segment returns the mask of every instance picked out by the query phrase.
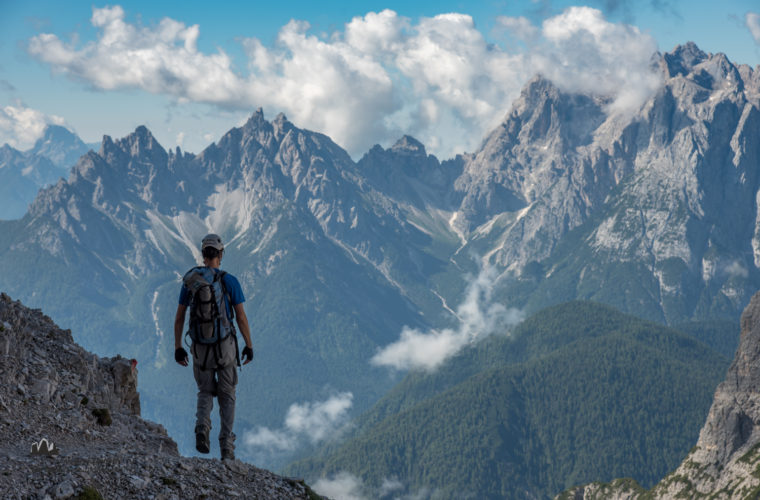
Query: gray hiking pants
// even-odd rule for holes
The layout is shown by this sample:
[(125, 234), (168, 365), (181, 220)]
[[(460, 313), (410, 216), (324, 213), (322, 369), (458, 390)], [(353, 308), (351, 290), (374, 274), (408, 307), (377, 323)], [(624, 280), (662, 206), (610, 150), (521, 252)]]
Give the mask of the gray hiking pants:
[[(195, 432), (203, 431), (208, 432), (211, 428), (211, 422), (210, 415), (213, 408), (213, 400), (216, 395), (218, 400), (221, 428), (219, 434), (220, 449), (234, 451), (235, 436), (233, 429), (235, 410), (235, 391), (238, 380), (238, 376), (236, 368), (236, 346), (231, 336), (221, 342), (217, 352), (210, 351), (206, 357), (207, 351), (216, 348), (199, 345), (193, 345), (191, 349), (193, 353), (193, 370), (198, 389), (198, 393)], [(204, 359), (206, 368), (202, 370)]]

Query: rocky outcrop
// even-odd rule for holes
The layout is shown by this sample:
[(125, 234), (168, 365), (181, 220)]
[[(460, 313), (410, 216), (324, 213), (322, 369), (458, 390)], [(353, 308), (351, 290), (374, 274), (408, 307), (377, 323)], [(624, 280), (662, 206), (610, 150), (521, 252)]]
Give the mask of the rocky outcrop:
[(688, 498), (735, 499), (756, 499), (760, 494), (760, 291), (753, 296), (742, 316), (740, 345), (725, 380), (717, 388), (711, 408), (697, 444), (678, 468), (649, 491), (645, 491), (631, 480), (621, 480), (608, 484), (596, 483), (571, 490), (557, 497), (576, 500), (653, 498), (664, 499)]
[(70, 330), (62, 330), (38, 310), (31, 310), (4, 294), (0, 296), (0, 425), (0, 498), (80, 499), (84, 494), (99, 494), (104, 498), (309, 498), (310, 491), (302, 482), (280, 477), (242, 462), (180, 457), (174, 442), (162, 426), (140, 418), (140, 402), (137, 387), (137, 362), (117, 356), (103, 359), (74, 344)]

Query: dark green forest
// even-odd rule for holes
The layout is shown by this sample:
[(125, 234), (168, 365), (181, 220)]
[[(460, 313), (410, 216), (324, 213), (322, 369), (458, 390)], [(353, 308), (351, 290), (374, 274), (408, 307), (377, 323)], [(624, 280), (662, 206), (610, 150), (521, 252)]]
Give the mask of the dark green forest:
[[(349, 439), (328, 445), (315, 456), (291, 465), (285, 472), (312, 480), (345, 470), (361, 478), (367, 488), (378, 491), (384, 479), (400, 479), (409, 493), (425, 490), (440, 498), (548, 498), (572, 485), (631, 476), (647, 488), (678, 465), (696, 441), (710, 405), (715, 387), (724, 377), (730, 358), (690, 335), (627, 315), (605, 305), (575, 301), (542, 310), (507, 334), (494, 336), (460, 354), (433, 373), (413, 372), (358, 421)], [(701, 330), (690, 325), (708, 339), (716, 325)]]

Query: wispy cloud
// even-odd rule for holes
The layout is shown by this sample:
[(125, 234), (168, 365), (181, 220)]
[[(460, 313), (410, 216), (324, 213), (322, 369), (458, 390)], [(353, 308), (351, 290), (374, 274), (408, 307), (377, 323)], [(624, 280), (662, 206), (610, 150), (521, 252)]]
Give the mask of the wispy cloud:
[(327, 477), (312, 482), (312, 488), (321, 495), (337, 500), (363, 500), (371, 498), (402, 500), (424, 500), (437, 497), (429, 490), (424, 488), (415, 492), (408, 492), (406, 486), (396, 478), (384, 478), (379, 489), (375, 490), (369, 487), (358, 477), (346, 471), (342, 471)]
[(371, 360), (372, 364), (401, 370), (414, 369), (434, 370), (467, 345), (474, 343), (496, 332), (505, 332), (509, 326), (519, 323), (524, 317), (522, 312), (513, 308), (508, 308), (492, 301), (492, 292), (497, 275), (492, 267), (485, 267), (467, 288), (463, 302), (458, 306), (456, 312), (460, 322), (457, 328), (448, 328), (424, 332), (417, 329), (406, 327), (402, 330), (399, 340), (381, 349)]
[(0, 108), (0, 145), (7, 143), (14, 148), (22, 150), (30, 148), (42, 135), (46, 126), (50, 124), (63, 125), (64, 119), (54, 115), (48, 115), (40, 111), (29, 108), (20, 102)]
[(273, 430), (266, 427), (259, 427), (255, 430), (246, 432), (243, 437), (243, 443), (252, 448), (274, 453), (292, 451), (306, 441), (315, 444), (332, 436), (340, 426), (346, 423), (349, 411), (353, 402), (353, 394), (349, 392), (335, 394), (323, 401), (299, 403), (290, 406), (286, 415), (283, 428)]
[(328, 478), (322, 478), (313, 483), (312, 488), (321, 495), (336, 500), (363, 500), (368, 499), (364, 491), (364, 487), (362, 481), (355, 476), (347, 472), (341, 472)]
[(730, 276), (735, 277), (746, 278), (749, 276), (749, 272), (746, 266), (742, 262), (735, 260), (729, 263), (725, 268), (725, 270)]
[(752, 12), (748, 12), (745, 17), (745, 21), (746, 25), (754, 39), (757, 44), (760, 44), (760, 14)]
[(412, 21), (388, 9), (356, 17), (339, 30), (319, 36), (310, 33), (309, 23), (294, 20), (282, 27), (275, 43), (269, 46), (254, 38), (241, 38), (247, 57), (247, 67), (242, 70), (233, 67), (232, 59), (221, 49), (206, 54), (197, 48), (200, 25), (189, 26), (167, 17), (152, 27), (128, 23), (120, 5), (93, 9), (91, 23), (97, 30), (97, 40), (82, 44), (65, 42), (54, 34), (44, 33), (30, 39), (27, 51), (57, 72), (100, 89), (138, 88), (148, 92), (172, 96), (180, 102), (195, 101), (235, 109), (252, 109), (260, 105), (284, 112), (298, 125), (326, 133), (354, 154), (362, 153), (375, 143), (393, 140), (403, 132), (417, 136), (435, 153), (445, 157), (467, 150), (473, 151), (485, 133), (499, 123), (525, 82), (538, 71), (561, 87), (580, 92), (599, 92), (614, 99), (616, 107), (636, 107), (655, 88), (657, 79), (648, 61), (657, 48), (652, 38), (627, 25), (607, 22), (599, 10), (575, 6), (535, 27), (524, 18), (501, 18), (502, 30), (526, 42), (507, 49), (487, 41), (467, 14), (450, 13)]

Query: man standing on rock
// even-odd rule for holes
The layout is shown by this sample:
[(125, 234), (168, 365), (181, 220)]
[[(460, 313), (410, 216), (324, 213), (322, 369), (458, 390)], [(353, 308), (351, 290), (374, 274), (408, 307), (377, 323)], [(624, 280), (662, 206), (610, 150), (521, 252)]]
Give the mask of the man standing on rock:
[(238, 380), (236, 361), (239, 366), (237, 340), (232, 318), (234, 318), (245, 341), (245, 346), (242, 351), (243, 365), (248, 363), (254, 358), (248, 321), (243, 306), (245, 300), (241, 286), (235, 277), (219, 269), (224, 250), (221, 238), (215, 234), (209, 234), (202, 239), (201, 248), (204, 265), (192, 269), (184, 276), (174, 323), (175, 361), (183, 366), (188, 366), (188, 354), (182, 346), (182, 334), (187, 309), (191, 308), (189, 336), (192, 340), (193, 370), (198, 392), (195, 433), (197, 450), (204, 454), (210, 452), (209, 435), (211, 427), (210, 415), (215, 395), (218, 399), (221, 426), (219, 437), (222, 460), (229, 459), (234, 460), (234, 434), (235, 390)]

